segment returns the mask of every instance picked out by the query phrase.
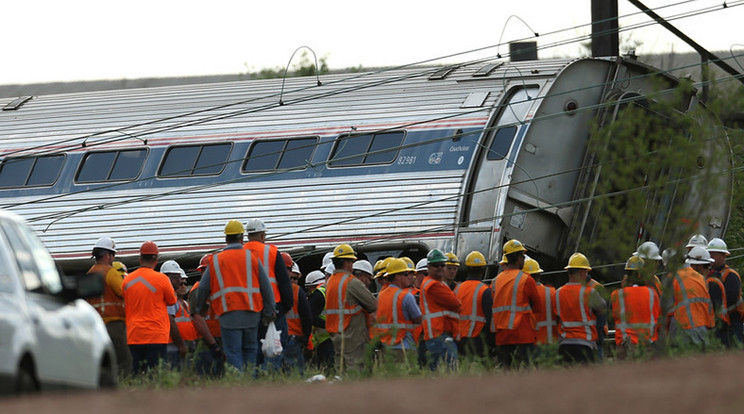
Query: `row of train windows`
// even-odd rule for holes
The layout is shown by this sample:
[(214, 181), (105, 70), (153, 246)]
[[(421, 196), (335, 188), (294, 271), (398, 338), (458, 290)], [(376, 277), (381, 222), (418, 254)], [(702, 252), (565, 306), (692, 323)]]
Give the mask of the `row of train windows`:
[[(309, 164), (319, 141), (318, 136), (286, 139), (254, 141), (250, 147), (242, 165), (242, 172), (249, 173), (301, 168)], [(333, 167), (385, 164), (394, 162), (404, 139), (404, 131), (342, 136), (337, 140), (328, 163)], [(216, 175), (225, 169), (233, 143), (225, 143), (173, 146), (166, 151), (157, 176), (165, 178)], [(134, 180), (139, 176), (145, 161), (148, 149), (133, 149), (90, 152), (85, 154), (75, 177), (75, 183), (84, 183)], [(16, 157), (4, 159), (0, 167), (0, 188), (52, 186), (60, 174), (65, 158), (64, 154), (55, 154), (32, 157)]]

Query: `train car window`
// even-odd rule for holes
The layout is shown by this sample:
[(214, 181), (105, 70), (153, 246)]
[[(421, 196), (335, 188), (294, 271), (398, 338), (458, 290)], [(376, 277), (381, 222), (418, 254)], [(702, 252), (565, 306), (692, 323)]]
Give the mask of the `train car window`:
[(487, 157), (488, 160), (500, 160), (505, 158), (511, 146), (514, 137), (517, 131), (516, 126), (510, 126), (508, 127), (500, 128), (495, 133), (488, 152)]
[(296, 168), (305, 165), (311, 161), (318, 139), (314, 136), (313, 138), (293, 139), (288, 141), (278, 166), (278, 169)]
[(167, 152), (159, 172), (159, 176), (164, 177), (173, 177), (199, 175), (216, 175), (223, 171), (232, 146), (232, 143), (222, 143), (220, 144), (178, 146), (170, 148)]
[(56, 181), (61, 171), (65, 156), (61, 154), (59, 155), (53, 155), (37, 157), (26, 157), (10, 158), (4, 161), (0, 168), (0, 188), (32, 186), (52, 186)]
[(331, 156), (330, 166), (345, 166), (375, 164), (380, 164), (393, 162), (397, 156), (404, 137), (404, 131), (397, 131), (392, 132), (346, 136), (341, 136), (338, 140)]
[(269, 171), (280, 169), (296, 168), (305, 165), (311, 160), (318, 141), (318, 137), (307, 137), (305, 138), (298, 138), (274, 140), (262, 140), (254, 142), (248, 152), (243, 166), (242, 171), (248, 173), (252, 172)]
[(143, 166), (147, 151), (144, 149), (131, 150), (92, 152), (85, 155), (81, 166), (76, 178), (76, 182), (81, 183), (89, 182), (131, 180), (135, 179), (139, 174)]

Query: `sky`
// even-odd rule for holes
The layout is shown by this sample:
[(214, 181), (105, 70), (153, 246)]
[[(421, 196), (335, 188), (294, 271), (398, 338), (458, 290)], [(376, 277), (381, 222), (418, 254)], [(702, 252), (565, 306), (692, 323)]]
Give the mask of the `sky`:
[[(509, 46), (495, 46), (513, 40), (537, 40), (540, 57), (576, 57), (584, 50), (575, 42), (559, 47), (547, 47), (590, 34), (590, 0), (496, 0), (459, 0), (452, 2), (408, 0), (381, 0), (357, 2), (335, 0), (295, 1), (212, 0), (208, 2), (187, 0), (112, 1), (74, 0), (23, 0), (3, 3), (0, 19), (3, 38), (0, 84), (25, 84), (43, 82), (247, 73), (266, 68), (284, 68), (295, 50), (301, 46), (308, 46), (333, 69), (403, 65), (416, 62), (449, 63), (507, 53)], [(702, 14), (671, 21), (675, 25), (708, 50), (744, 52), (744, 0), (727, 1), (728, 8), (723, 9), (724, 0), (643, 0), (644, 4), (666, 17), (698, 11)], [(621, 33), (621, 44), (638, 43), (637, 54), (693, 51), (657, 24)], [(651, 21), (626, 0), (618, 0), (621, 28)], [(701, 13), (712, 7), (717, 8), (715, 12)]]

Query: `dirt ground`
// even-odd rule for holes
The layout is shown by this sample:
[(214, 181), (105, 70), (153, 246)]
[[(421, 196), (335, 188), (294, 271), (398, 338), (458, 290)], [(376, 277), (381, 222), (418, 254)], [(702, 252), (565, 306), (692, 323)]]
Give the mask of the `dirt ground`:
[(736, 352), (723, 355), (689, 357), (680, 359), (618, 364), (580, 368), (490, 374), (482, 376), (459, 376), (425, 379), (404, 379), (345, 382), (202, 389), (191, 388), (163, 391), (136, 391), (94, 392), (41, 395), (0, 400), (0, 413), (107, 413), (191, 413), (214, 414), (221, 413), (442, 413), (465, 414), (479, 412), (520, 413), (618, 413), (629, 414), (652, 413), (744, 413), (744, 353)]

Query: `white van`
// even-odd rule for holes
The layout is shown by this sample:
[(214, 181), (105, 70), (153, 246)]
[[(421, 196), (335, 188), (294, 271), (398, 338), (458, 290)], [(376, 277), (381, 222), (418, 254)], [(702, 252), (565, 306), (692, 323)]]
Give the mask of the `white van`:
[(55, 389), (112, 387), (116, 385), (116, 363), (114, 349), (103, 322), (93, 307), (81, 298), (100, 295), (102, 291), (102, 277), (82, 276), (71, 280), (61, 277), (49, 252), (23, 219), (14, 214), (0, 211), (0, 393), (13, 393)]

